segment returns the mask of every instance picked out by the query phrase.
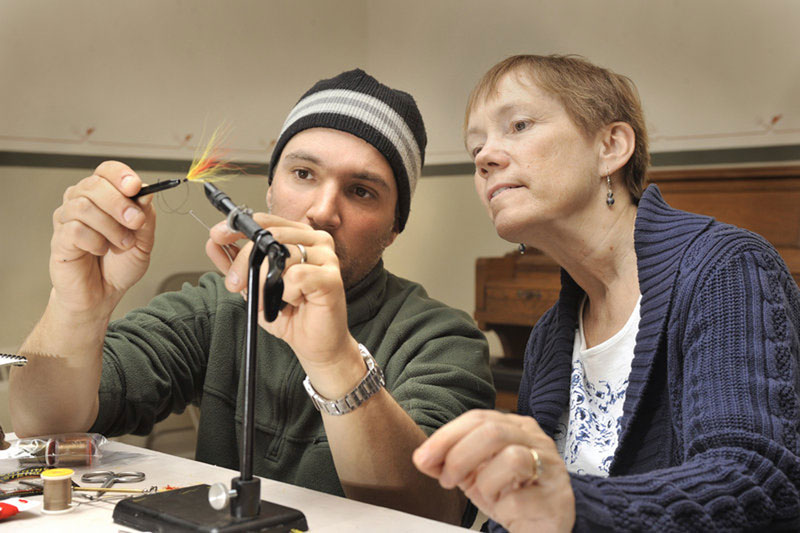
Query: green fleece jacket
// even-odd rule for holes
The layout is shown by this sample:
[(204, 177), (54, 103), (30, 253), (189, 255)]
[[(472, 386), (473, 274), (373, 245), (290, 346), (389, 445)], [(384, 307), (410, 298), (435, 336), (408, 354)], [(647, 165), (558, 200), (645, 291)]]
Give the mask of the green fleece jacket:
[[(155, 423), (193, 403), (201, 406), (196, 458), (200, 461), (238, 470), (243, 402), (242, 363), (245, 343), (246, 311), (242, 297), (228, 292), (219, 274), (204, 274), (197, 288), (186, 284), (181, 291), (159, 295), (147, 307), (131, 312), (123, 319), (111, 323), (105, 339), (99, 415), (91, 431), (109, 435), (150, 433)], [(487, 342), (468, 315), (429, 298), (421, 286), (387, 273), (381, 262), (366, 278), (347, 292), (348, 326), (355, 339), (366, 346), (384, 371), (388, 391), (427, 435), (470, 408), (492, 408), (495, 396), (489, 366)], [(301, 385), (305, 374), (288, 344), (259, 329), (255, 418), (254, 471), (257, 475), (343, 496), (321, 418)]]

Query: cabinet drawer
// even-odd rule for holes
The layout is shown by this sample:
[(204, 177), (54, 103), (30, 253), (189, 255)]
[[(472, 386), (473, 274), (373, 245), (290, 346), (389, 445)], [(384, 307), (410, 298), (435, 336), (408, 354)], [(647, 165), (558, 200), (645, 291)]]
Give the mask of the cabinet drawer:
[(485, 308), (478, 312), (492, 318), (489, 321), (494, 322), (524, 325), (533, 325), (538, 318), (554, 304), (557, 299), (559, 291), (547, 288), (541, 288), (519, 285), (499, 285), (495, 286), (487, 285), (485, 295)]

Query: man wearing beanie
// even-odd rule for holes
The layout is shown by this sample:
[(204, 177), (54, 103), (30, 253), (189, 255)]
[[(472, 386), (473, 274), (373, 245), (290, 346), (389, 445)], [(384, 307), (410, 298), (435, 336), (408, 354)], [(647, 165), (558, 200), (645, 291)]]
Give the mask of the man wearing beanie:
[[(424, 160), (426, 133), (418, 108), (410, 94), (387, 87), (359, 69), (316, 83), (289, 112), (271, 157), (266, 211), (253, 218), (291, 251), (283, 276), (286, 306), (273, 323), (259, 322), (254, 474), (455, 523), (468, 518), (459, 491), (446, 491), (414, 468), (410, 454), (432, 431), (470, 409), (492, 407), (494, 399), (485, 340), (467, 314), (430, 299), (420, 285), (394, 276), (383, 268), (382, 252), (404, 228)], [(53, 288), (46, 311), (20, 351), (30, 357), (28, 366), (12, 373), (11, 387), (13, 427), (19, 436), (89, 431), (112, 435), (149, 433), (156, 422), (193, 404), (200, 406), (196, 459), (238, 470), (242, 412), (241, 367), (246, 323), (245, 290), (251, 243), (244, 246), (230, 260), (222, 248), (242, 239), (222, 222), (213, 227), (205, 251), (223, 274), (206, 273), (197, 285), (157, 296), (149, 305), (109, 324), (109, 316), (123, 295), (146, 272), (154, 238), (155, 217), (150, 195), (132, 201), (142, 184), (135, 172), (120, 162), (105, 162), (89, 177), (67, 190), (55, 214), (50, 267)]]

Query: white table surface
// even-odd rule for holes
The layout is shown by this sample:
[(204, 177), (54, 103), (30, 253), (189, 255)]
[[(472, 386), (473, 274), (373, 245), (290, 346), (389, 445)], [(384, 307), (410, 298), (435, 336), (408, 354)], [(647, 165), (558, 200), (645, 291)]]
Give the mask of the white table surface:
[[(363, 531), (368, 532), (429, 532), (466, 531), (461, 528), (397, 511), (367, 504), (288, 484), (262, 478), (260, 499), (298, 509), (305, 514), (310, 532), (323, 533)], [(90, 470), (143, 471), (147, 477), (142, 483), (117, 483), (116, 488), (145, 488), (157, 485), (160, 489), (166, 486), (183, 487), (197, 484), (222, 482), (229, 487), (231, 478), (238, 476), (239, 472), (112, 441), (104, 447), (100, 463), (90, 467), (75, 468), (74, 480), (82, 486), (99, 486), (80, 482), (81, 474)], [(87, 492), (73, 492), (73, 504), (79, 504), (69, 513), (58, 515), (43, 515), (40, 506), (0, 522), (0, 529), (7, 531), (43, 532), (68, 531), (126, 532), (135, 531), (112, 522), (113, 506), (119, 497), (109, 493), (97, 502), (88, 501), (80, 495)], [(28, 499), (41, 501), (42, 496), (33, 496)]]

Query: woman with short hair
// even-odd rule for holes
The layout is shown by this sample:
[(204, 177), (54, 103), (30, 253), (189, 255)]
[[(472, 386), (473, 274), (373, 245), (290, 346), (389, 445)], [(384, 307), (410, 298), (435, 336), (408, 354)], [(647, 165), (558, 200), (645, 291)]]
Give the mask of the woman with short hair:
[(670, 208), (655, 185), (644, 186), (648, 161), (647, 138), (641, 105), (631, 80), (575, 56), (514, 56), (492, 67), (470, 96), (465, 126), (466, 145), (475, 162), (475, 186), (501, 238), (543, 250), (562, 267), (562, 288), (558, 301), (535, 325), (527, 346), (517, 414), (472, 410), (441, 428), (414, 453), (416, 466), (446, 487), (458, 487), (490, 517), (489, 531), (581, 531), (796, 530), (800, 525), (800, 443), (798, 432), (800, 372), (800, 292), (777, 251), (758, 235), (708, 218)]

